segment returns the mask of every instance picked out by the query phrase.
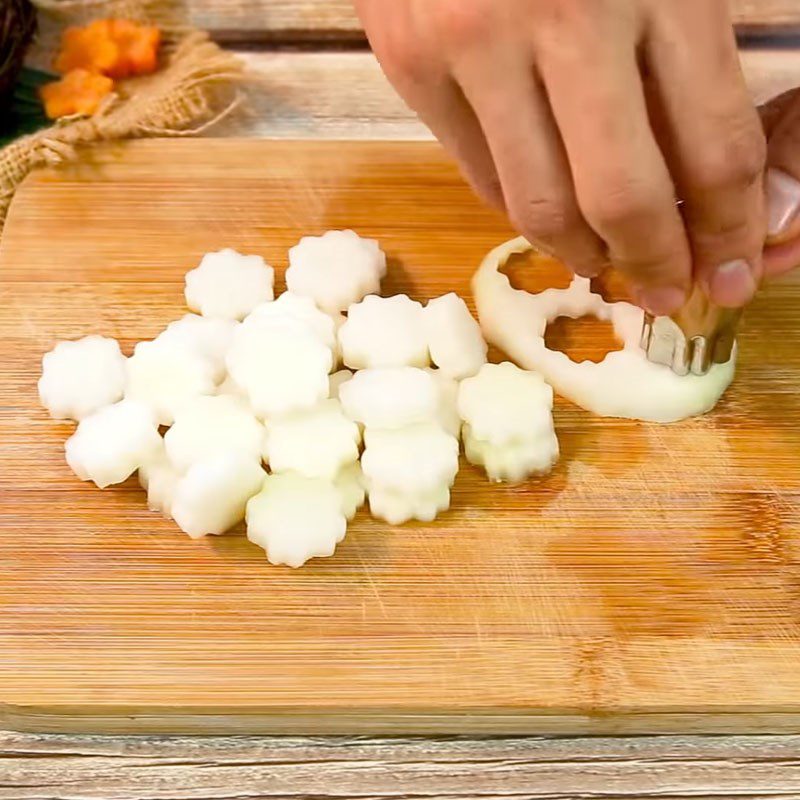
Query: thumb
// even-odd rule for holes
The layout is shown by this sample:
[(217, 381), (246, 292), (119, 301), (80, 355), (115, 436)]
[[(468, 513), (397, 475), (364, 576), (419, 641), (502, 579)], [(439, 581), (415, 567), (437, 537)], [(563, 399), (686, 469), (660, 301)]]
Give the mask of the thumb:
[(800, 233), (800, 89), (791, 92), (789, 102), (784, 102), (780, 117), (771, 124), (768, 138), (767, 171), (766, 189), (769, 218), (768, 223), (768, 242), (773, 243), (785, 242)]
[(783, 104), (783, 112), (773, 126), (769, 136), (768, 149), (766, 183), (768, 218), (768, 233), (764, 264), (766, 276), (780, 274), (800, 265), (800, 90), (795, 90), (792, 94), (791, 102)]

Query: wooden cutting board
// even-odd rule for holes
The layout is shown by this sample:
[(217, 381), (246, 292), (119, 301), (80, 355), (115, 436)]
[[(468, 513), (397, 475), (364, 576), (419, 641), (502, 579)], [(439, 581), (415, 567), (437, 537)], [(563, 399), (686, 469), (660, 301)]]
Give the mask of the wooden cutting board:
[[(195, 542), (147, 509), (135, 479), (105, 492), (77, 480), (64, 464), (62, 447), (73, 426), (52, 421), (36, 404), (40, 356), (57, 340), (95, 332), (120, 338), (126, 352), (183, 313), (182, 276), (207, 251), (227, 246), (262, 254), (282, 272), (288, 248), (302, 235), (346, 226), (380, 239), (391, 260), (385, 290), (424, 299), (453, 289), (468, 297), (470, 275), (488, 249), (512, 234), (502, 219), (480, 207), (435, 144), (152, 141), (95, 150), (76, 165), (36, 173), (15, 198), (0, 252), (0, 727), (48, 730), (338, 732), (543, 732), (800, 731), (800, 279), (772, 287), (755, 303), (742, 330), (740, 376), (717, 410), (706, 418), (666, 427), (598, 418), (560, 400), (555, 411), (563, 458), (551, 476), (514, 487), (493, 486), (466, 464), (453, 491), (452, 510), (434, 524), (391, 528), (361, 513), (334, 557), (297, 571), (272, 567), (240, 531)], [(598, 322), (559, 326), (555, 339), (575, 355), (599, 357), (610, 340)], [(531, 288), (566, 284), (565, 274), (553, 264), (514, 270), (514, 281)]]

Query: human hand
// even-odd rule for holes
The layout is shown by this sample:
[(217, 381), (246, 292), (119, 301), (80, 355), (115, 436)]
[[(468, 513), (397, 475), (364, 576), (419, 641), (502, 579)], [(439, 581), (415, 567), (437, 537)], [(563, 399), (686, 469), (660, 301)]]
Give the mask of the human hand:
[(596, 275), (609, 261), (629, 277), (635, 299), (654, 313), (668, 314), (682, 306), (695, 279), (719, 306), (738, 307), (749, 302), (761, 278), (766, 222), (763, 183), (765, 139), (742, 77), (726, 0), (354, 0), (370, 41), (389, 79), (459, 163), (465, 176), (485, 201), (506, 209), (513, 224), (527, 237), (583, 275)]
[(767, 246), (764, 252), (764, 268), (766, 277), (776, 276), (800, 266), (800, 87), (775, 99), (761, 108), (761, 116), (768, 142), (767, 196), (769, 215)]

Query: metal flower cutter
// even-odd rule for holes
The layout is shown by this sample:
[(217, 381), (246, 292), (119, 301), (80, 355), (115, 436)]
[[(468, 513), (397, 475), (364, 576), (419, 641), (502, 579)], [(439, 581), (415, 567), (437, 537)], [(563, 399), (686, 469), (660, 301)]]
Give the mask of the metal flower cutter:
[(742, 309), (725, 309), (711, 304), (703, 291), (697, 286), (686, 304), (680, 311), (671, 317), (655, 317), (646, 313), (642, 333), (641, 345), (650, 361), (668, 366), (678, 375), (696, 374), (705, 375), (714, 363), (726, 363), (731, 358), (736, 332)]

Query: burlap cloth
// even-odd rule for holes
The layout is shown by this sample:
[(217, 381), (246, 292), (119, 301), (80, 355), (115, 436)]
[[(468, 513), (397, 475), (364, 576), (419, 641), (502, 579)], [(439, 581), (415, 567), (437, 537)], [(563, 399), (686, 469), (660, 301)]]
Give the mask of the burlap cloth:
[(61, 29), (68, 24), (80, 24), (92, 18), (114, 16), (159, 24), (163, 34), (163, 68), (153, 75), (120, 83), (116, 91), (92, 117), (65, 119), (50, 127), (19, 139), (0, 150), (0, 232), (16, 188), (31, 170), (43, 164), (56, 164), (76, 157), (79, 148), (100, 141), (132, 137), (192, 135), (201, 132), (231, 112), (239, 102), (238, 82), (242, 75), (241, 65), (234, 56), (222, 50), (203, 33), (186, 26), (184, 8), (179, 0), (33, 0), (40, 10), (40, 35), (30, 59), (46, 68), (56, 48)]

